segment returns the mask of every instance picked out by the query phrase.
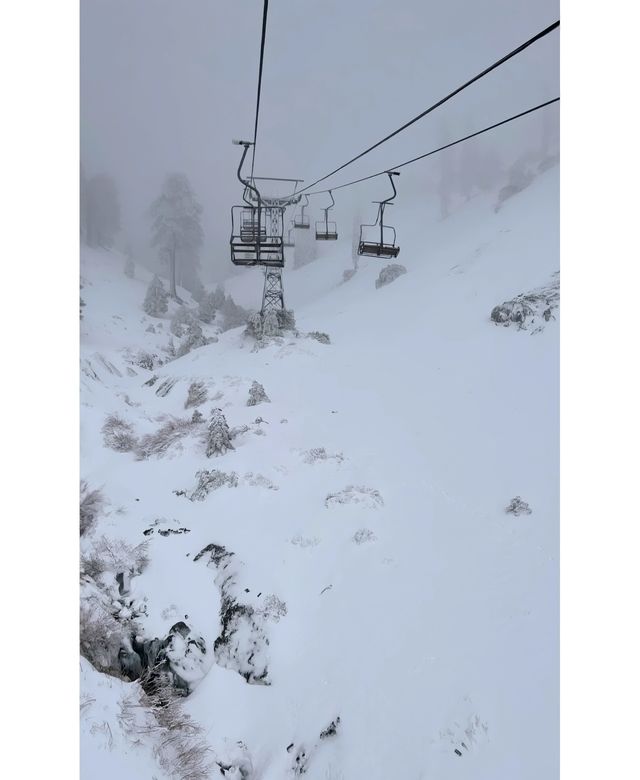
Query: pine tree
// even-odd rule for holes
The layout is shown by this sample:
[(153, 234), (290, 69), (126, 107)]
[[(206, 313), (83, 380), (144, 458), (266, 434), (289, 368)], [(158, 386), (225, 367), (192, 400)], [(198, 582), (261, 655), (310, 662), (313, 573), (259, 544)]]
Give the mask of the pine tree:
[(211, 417), (208, 428), (207, 446), (206, 455), (208, 457), (215, 455), (223, 454), (230, 450), (234, 449), (231, 443), (229, 428), (225, 417), (220, 408), (213, 408)]
[(167, 312), (168, 308), (168, 295), (158, 275), (155, 274), (148, 287), (143, 306), (144, 311), (150, 316), (159, 317)]
[(198, 316), (200, 320), (206, 323), (211, 323), (215, 317), (217, 308), (215, 303), (216, 299), (215, 293), (207, 291), (199, 302), (198, 311)]
[(201, 224), (202, 207), (197, 200), (187, 177), (183, 174), (176, 173), (166, 177), (161, 195), (151, 205), (152, 227), (152, 246), (158, 248), (161, 259), (169, 264), (170, 296), (179, 301), (176, 288), (178, 281), (187, 289), (192, 290), (198, 289), (197, 269), (199, 265), (198, 253), (203, 243), (204, 236)]
[(222, 285), (218, 284), (213, 294), (213, 302), (216, 309), (221, 309), (225, 301), (225, 294), (224, 289)]
[(247, 406), (254, 406), (264, 402), (270, 403), (270, 400), (262, 384), (254, 380), (250, 388), (247, 402)]

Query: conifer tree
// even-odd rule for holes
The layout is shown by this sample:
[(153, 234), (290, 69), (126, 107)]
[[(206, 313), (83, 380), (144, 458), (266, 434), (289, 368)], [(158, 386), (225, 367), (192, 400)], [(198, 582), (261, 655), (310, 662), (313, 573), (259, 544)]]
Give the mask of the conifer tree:
[(220, 408), (213, 408), (211, 417), (208, 428), (207, 446), (206, 455), (208, 457), (215, 455), (223, 454), (230, 450), (234, 449), (231, 443), (229, 428), (225, 417)]
[(145, 312), (150, 316), (159, 317), (167, 312), (168, 308), (168, 295), (158, 275), (155, 274), (148, 287), (143, 306)]

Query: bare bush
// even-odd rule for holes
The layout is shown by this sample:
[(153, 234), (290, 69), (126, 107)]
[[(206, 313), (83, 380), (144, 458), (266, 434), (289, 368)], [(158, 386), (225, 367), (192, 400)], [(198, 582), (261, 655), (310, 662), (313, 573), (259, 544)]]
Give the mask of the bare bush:
[(203, 730), (186, 712), (181, 701), (169, 686), (158, 685), (152, 693), (140, 693), (138, 697), (129, 696), (122, 698), (120, 714), (118, 719), (132, 742), (138, 741), (140, 737), (150, 736), (155, 744), (154, 752), (158, 762), (167, 775), (178, 780), (208, 780), (214, 773), (214, 755)]
[(94, 543), (90, 551), (81, 557), (81, 571), (96, 580), (104, 571), (112, 571), (113, 573), (126, 572), (136, 575), (145, 570), (149, 563), (148, 544), (143, 542), (135, 546), (129, 545), (122, 540), (113, 540), (104, 536)]
[(82, 602), (80, 609), (80, 653), (98, 670), (109, 674), (118, 676), (117, 671), (119, 667), (118, 654), (124, 638), (123, 625), (109, 611), (97, 596), (91, 596)]
[(104, 497), (99, 489), (89, 489), (88, 483), (85, 480), (81, 480), (80, 487), (80, 506), (79, 510), (80, 520), (80, 536), (84, 535), (94, 527), (97, 517), (104, 507), (105, 501)]
[(132, 425), (116, 414), (111, 414), (106, 419), (102, 427), (103, 441), (105, 446), (110, 448), (118, 452), (130, 452), (136, 448), (137, 442)]
[(192, 501), (203, 501), (211, 491), (218, 489), (224, 486), (233, 487), (237, 487), (239, 483), (238, 476), (235, 472), (228, 473), (215, 469), (210, 471), (206, 470), (197, 471), (196, 475), (197, 483), (195, 488), (190, 492), (184, 494)]
[(156, 432), (143, 436), (140, 440), (136, 450), (137, 457), (140, 459), (145, 459), (154, 455), (160, 457), (166, 454), (168, 450), (190, 434), (198, 427), (198, 422), (191, 419), (185, 418), (170, 417)]

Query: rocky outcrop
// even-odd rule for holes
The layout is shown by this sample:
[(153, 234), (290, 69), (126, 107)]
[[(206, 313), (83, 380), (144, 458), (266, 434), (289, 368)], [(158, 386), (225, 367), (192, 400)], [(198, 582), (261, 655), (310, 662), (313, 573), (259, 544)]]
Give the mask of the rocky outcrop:
[[(242, 588), (239, 583), (240, 565), (234, 554), (222, 546), (212, 543), (203, 548), (194, 558), (194, 563), (204, 559), (207, 566), (215, 571), (214, 580), (220, 590), (221, 600), (220, 614), (221, 632), (214, 643), (214, 654), (216, 662), (223, 667), (237, 671), (245, 679), (247, 683), (269, 685), (268, 666), (268, 651), (269, 641), (264, 627), (269, 618), (278, 619), (286, 614), (286, 605), (272, 595), (269, 603), (263, 609), (249, 602), (247, 598), (248, 589)], [(273, 605), (277, 603), (278, 608), (274, 614)]]

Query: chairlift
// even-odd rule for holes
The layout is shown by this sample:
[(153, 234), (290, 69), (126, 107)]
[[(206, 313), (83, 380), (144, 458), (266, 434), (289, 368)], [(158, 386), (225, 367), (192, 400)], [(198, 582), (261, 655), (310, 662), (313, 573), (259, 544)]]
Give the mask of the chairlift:
[[(393, 190), (393, 195), (382, 201), (373, 201), (379, 205), (376, 221), (373, 225), (362, 224), (360, 228), (360, 235), (358, 249), (358, 256), (381, 257), (397, 257), (401, 248), (396, 245), (396, 232), (394, 227), (384, 224), (384, 212), (386, 205), (392, 205), (397, 193), (392, 177), (401, 174), (396, 171), (386, 171)], [(374, 237), (378, 232), (379, 228), (379, 241)]]
[(301, 206), (300, 212), (294, 215), (294, 221), (293, 219), (294, 228), (299, 229), (309, 229), (310, 225), (309, 218), (305, 213), (305, 209), (309, 206), (309, 198), (305, 193), (305, 204)]
[(262, 196), (254, 183), (242, 178), (241, 171), (250, 143), (245, 141), (233, 141), (239, 145), (243, 145), (244, 149), (237, 172), (238, 179), (244, 186), (243, 199), (246, 205), (236, 205), (231, 208), (232, 228), (230, 243), (232, 263), (239, 266), (254, 266), (258, 265), (280, 268), (284, 266), (283, 215), (285, 209), (281, 206), (264, 206)]
[(336, 205), (331, 190), (329, 190), (329, 194), (333, 203), (322, 211), (324, 211), (325, 216), (323, 221), (316, 221), (315, 226), (315, 236), (316, 240), (337, 240), (338, 236), (336, 222), (330, 222), (328, 219), (328, 212)]

